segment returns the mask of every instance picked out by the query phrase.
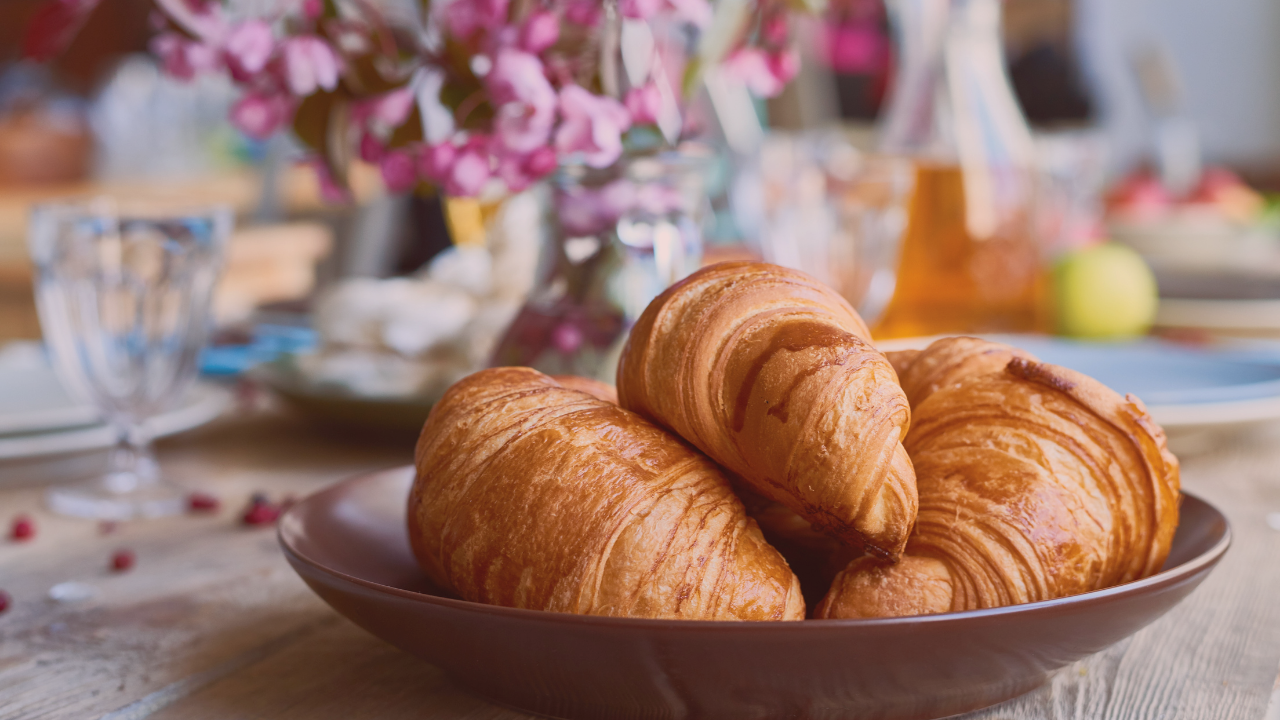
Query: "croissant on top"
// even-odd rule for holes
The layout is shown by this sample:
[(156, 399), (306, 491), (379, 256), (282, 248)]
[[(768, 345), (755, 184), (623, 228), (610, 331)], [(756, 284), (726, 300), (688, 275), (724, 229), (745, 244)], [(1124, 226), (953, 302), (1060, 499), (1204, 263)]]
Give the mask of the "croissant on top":
[[(613, 616), (715, 620), (800, 620), (806, 612), (799, 584), (780, 554), (766, 543), (756, 523), (749, 519), (720, 468), (676, 437), (631, 412), (528, 368), (495, 368), (474, 373), (452, 386), (429, 414), (416, 450), (417, 476), (408, 502), (408, 535), (418, 563), (433, 581), (468, 600), (519, 608)], [(607, 397), (610, 387), (565, 377), (564, 382)]]
[(882, 617), (988, 608), (1069, 596), (1139, 579), (1157, 572), (1167, 556), (1178, 520), (1179, 468), (1162, 432), (1135, 396), (1123, 397), (1083, 374), (1035, 360), (1011, 348), (970, 338), (940, 340), (919, 354), (893, 357), (901, 368), (901, 382), (913, 402), (913, 424), (905, 443), (916, 470), (920, 503), (918, 519), (901, 562), (891, 565), (863, 557), (843, 570), (814, 614), (818, 617)]
[(756, 491), (794, 510), (815, 528), (880, 557), (895, 558), (902, 552), (917, 511), (915, 476), (901, 442), (911, 418), (908, 403), (885, 356), (868, 344), (868, 330), (851, 306), (835, 292), (803, 273), (763, 263), (722, 263), (697, 271), (653, 300), (632, 330), (618, 367), (619, 403), (671, 429), (737, 475)]

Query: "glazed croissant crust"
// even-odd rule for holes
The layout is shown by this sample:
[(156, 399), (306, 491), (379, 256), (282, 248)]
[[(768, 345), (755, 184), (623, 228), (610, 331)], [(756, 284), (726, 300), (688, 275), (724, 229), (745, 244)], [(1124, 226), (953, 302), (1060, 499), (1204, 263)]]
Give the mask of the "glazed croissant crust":
[(416, 448), (417, 477), (408, 504), (408, 527), (413, 552), (429, 578), (468, 600), (519, 608), (613, 616), (718, 620), (800, 620), (805, 612), (798, 582), (778, 552), (768, 545), (716, 465), (672, 435), (636, 415), (527, 368), (499, 368), (477, 372), (454, 385), (432, 411)]
[(802, 273), (763, 263), (724, 263), (699, 270), (652, 301), (633, 329), (618, 368), (618, 393), (621, 404), (671, 429), (736, 474), (758, 492), (794, 510), (817, 529), (884, 558), (901, 554), (917, 510), (914, 472), (901, 443), (910, 419), (909, 406), (886, 357), (867, 343), (867, 328), (847, 302), (833, 291)]
[(918, 519), (901, 564), (889, 565), (865, 558), (853, 561), (837, 578), (815, 614), (819, 617), (876, 617), (988, 608), (1069, 596), (1139, 579), (1158, 571), (1168, 553), (1178, 518), (1179, 468), (1162, 432), (1135, 396), (1121, 396), (1080, 373), (1029, 359), (1024, 353), (978, 340), (962, 338), (939, 341), (904, 366), (901, 381), (915, 400), (913, 425), (905, 443), (917, 473), (920, 502)]

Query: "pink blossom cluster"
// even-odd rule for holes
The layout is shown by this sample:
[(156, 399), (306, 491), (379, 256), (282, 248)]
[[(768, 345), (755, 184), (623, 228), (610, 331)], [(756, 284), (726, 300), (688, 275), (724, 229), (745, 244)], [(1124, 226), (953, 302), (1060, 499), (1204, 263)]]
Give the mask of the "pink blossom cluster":
[[(231, 121), (248, 136), (264, 140), (290, 121), (299, 99), (322, 89), (328, 91), (337, 87), (343, 61), (330, 43), (315, 33), (313, 27), (277, 41), (271, 23), (264, 19), (252, 18), (236, 22), (227, 22), (219, 3), (199, 0), (156, 0), (173, 25), (166, 24), (152, 39), (151, 48), (168, 74), (181, 79), (189, 79), (200, 73), (225, 70), (245, 91), (231, 111)], [(318, 18), (321, 7), (319, 0), (307, 0), (301, 4), (302, 14), (313, 23)]]
[(761, 2), (758, 37), (754, 44), (743, 44), (729, 54), (725, 61), (726, 69), (745, 83), (752, 92), (761, 97), (774, 97), (796, 76), (800, 68), (800, 55), (790, 41), (790, 25), (785, 2)]
[[(227, 72), (245, 92), (230, 111), (233, 124), (251, 138), (265, 138), (291, 122), (304, 98), (321, 91), (335, 91), (350, 103), (351, 139), (364, 161), (378, 164), (388, 189), (400, 193), (426, 180), (453, 195), (475, 195), (494, 179), (516, 191), (551, 172), (562, 161), (581, 162), (598, 169), (612, 165), (623, 154), (625, 134), (635, 125), (656, 125), (667, 95), (651, 79), (614, 97), (594, 91), (597, 67), (584, 73), (584, 40), (602, 32), (604, 8), (602, 0), (456, 0), (435, 3), (431, 20), (441, 32), (443, 43), (396, 47), (378, 59), (399, 69), (374, 93), (358, 74), (394, 33), (378, 32), (382, 17), (359, 23), (343, 18), (321, 0), (292, 0), (277, 17), (229, 21), (216, 0), (156, 0), (164, 12), (162, 29), (151, 44), (168, 74), (186, 79), (203, 72)], [(785, 0), (756, 0), (762, 9), (753, 41), (741, 40), (726, 60), (730, 68), (758, 95), (774, 95), (797, 72), (798, 58), (789, 45)], [(714, 17), (710, 0), (619, 0), (617, 8), (623, 17), (708, 27)], [(452, 122), (442, 138), (407, 127), (429, 113), (424, 104), (434, 103)], [(440, 77), (441, 93), (424, 93), (421, 79), (425, 71)], [(328, 176), (329, 162), (317, 163), (328, 195), (342, 194)]]

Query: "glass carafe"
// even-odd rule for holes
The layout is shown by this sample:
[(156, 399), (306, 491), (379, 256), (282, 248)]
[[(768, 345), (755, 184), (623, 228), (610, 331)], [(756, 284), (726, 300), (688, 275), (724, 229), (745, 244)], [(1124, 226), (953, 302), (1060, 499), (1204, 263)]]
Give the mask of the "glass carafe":
[(958, 333), (1043, 331), (1049, 327), (1044, 271), (1033, 229), (1035, 153), (1030, 131), (1014, 96), (1004, 64), (1000, 34), (1001, 0), (891, 0), (890, 6), (899, 37), (900, 70), (881, 129), (881, 150), (916, 160), (917, 180), (903, 243), (895, 294), (873, 332), (879, 338)]

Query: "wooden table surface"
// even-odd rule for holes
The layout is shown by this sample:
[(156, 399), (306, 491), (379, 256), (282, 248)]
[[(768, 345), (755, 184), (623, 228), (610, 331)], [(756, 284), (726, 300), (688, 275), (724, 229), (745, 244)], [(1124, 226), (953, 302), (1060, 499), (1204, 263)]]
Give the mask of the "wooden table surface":
[[(287, 566), (270, 527), (248, 528), (237, 523), (238, 512), (253, 492), (306, 494), (354, 473), (408, 463), (412, 444), (318, 433), (298, 420), (270, 409), (243, 413), (159, 444), (162, 465), (172, 477), (221, 497), (218, 514), (126, 523), (107, 534), (95, 523), (50, 516), (39, 504), (43, 485), (90, 471), (101, 455), (0, 463), (0, 523), (23, 511), (36, 518), (37, 537), (23, 544), (0, 538), (0, 585), (14, 600), (0, 619), (0, 718), (208, 719), (453, 718), (512, 720), (527, 717), (468, 695), (432, 667), (365, 633), (324, 605)], [(1236, 542), (1215, 572), (1186, 602), (1129, 640), (1063, 670), (1036, 692), (968, 717), (995, 720), (1031, 718), (1227, 718), (1280, 720), (1276, 691), (1280, 657), (1280, 532), (1267, 526), (1267, 515), (1280, 507), (1280, 433), (1259, 438), (1223, 437), (1198, 454), (1184, 457), (1184, 486), (1219, 505), (1232, 521)], [(65, 581), (82, 581), (97, 590), (91, 599), (63, 604), (50, 599), (49, 588)], [(122, 574), (108, 571), (109, 556), (122, 547), (136, 553), (136, 567)]]

